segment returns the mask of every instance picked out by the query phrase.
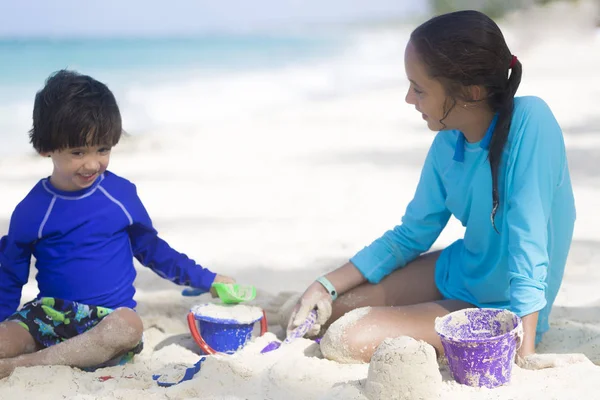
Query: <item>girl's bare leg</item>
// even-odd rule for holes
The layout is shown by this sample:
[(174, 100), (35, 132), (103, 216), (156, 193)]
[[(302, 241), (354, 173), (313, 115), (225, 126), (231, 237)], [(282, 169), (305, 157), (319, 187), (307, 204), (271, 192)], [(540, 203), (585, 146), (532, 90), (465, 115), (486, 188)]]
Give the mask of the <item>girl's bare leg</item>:
[(441, 252), (436, 251), (422, 255), (404, 267), (393, 272), (377, 284), (365, 283), (341, 295), (333, 304), (332, 315), (328, 323), (330, 324), (348, 312), (354, 309), (367, 306), (373, 307), (400, 306), (429, 302), (443, 299), (436, 286), (434, 280), (435, 264)]
[[(440, 300), (436, 301), (404, 306), (390, 307), (377, 307), (357, 309), (346, 315), (330, 326), (321, 343), (321, 350), (326, 357), (340, 362), (369, 362), (377, 347), (387, 338), (393, 338), (401, 336), (408, 336), (418, 340), (422, 340), (432, 345), (438, 354), (443, 354), (443, 349), (439, 338), (434, 328), (435, 319), (457, 310), (472, 307), (469, 303), (456, 300)], [(357, 315), (363, 315), (354, 321)]]
[[(435, 319), (457, 310), (472, 307), (469, 303), (457, 300), (445, 300), (435, 285), (434, 278), (435, 264), (439, 256), (439, 252), (433, 252), (422, 256), (386, 277), (378, 284), (365, 283), (345, 293), (334, 302), (332, 317), (329, 322), (330, 326), (321, 343), (324, 355), (334, 360), (346, 362), (353, 360), (357, 362), (368, 362), (377, 347), (384, 339), (402, 336), (408, 336), (425, 341), (433, 346), (440, 355), (444, 352), (434, 328)], [(368, 309), (358, 310), (365, 307), (371, 307)], [(353, 310), (358, 311), (344, 315)], [(356, 320), (357, 315), (363, 316)]]

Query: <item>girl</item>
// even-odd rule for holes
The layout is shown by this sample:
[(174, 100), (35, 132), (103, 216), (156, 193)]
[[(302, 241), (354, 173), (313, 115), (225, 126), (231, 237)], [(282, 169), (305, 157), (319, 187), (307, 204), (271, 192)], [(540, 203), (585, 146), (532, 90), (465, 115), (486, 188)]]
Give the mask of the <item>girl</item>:
[[(334, 350), (322, 345), (324, 355), (339, 361), (369, 361), (377, 346), (387, 337), (408, 336), (431, 343), (441, 355), (443, 349), (434, 328), (435, 318), (468, 307), (507, 308), (523, 318), (524, 340), (519, 352), (522, 357), (533, 354), (542, 334), (549, 329), (548, 316), (560, 286), (574, 228), (575, 208), (562, 131), (547, 104), (537, 97), (515, 97), (522, 75), (522, 65), (510, 51), (498, 26), (487, 15), (474, 11), (461, 11), (434, 17), (413, 31), (405, 51), (405, 67), (410, 86), (406, 99), (423, 117), (429, 129), (439, 131), (427, 155), (414, 198), (409, 204), (401, 223), (352, 257), (348, 263), (320, 278), (308, 287), (298, 302), (288, 325), (289, 330), (302, 322), (310, 310), (317, 308), (319, 320), (314, 333), (354, 309), (362, 309), (341, 319), (338, 327), (344, 327), (338, 340), (323, 340), (340, 348)], [(452, 214), (466, 227), (465, 236), (441, 251), (426, 253), (438, 237)]]

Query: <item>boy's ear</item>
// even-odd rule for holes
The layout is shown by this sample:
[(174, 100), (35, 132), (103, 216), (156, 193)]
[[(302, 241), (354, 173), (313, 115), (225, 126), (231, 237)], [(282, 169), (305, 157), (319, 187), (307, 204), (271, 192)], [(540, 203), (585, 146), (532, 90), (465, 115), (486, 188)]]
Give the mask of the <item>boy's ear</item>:
[(51, 152), (40, 152), (40, 154), (39, 152), (40, 156), (45, 157), (49, 157), (47, 158), (51, 157)]

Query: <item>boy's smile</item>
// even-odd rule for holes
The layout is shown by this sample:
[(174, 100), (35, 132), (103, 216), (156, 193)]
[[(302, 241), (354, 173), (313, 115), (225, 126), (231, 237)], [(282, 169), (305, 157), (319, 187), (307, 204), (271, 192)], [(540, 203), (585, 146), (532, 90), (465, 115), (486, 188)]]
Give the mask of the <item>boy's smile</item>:
[(101, 146), (91, 146), (76, 148), (69, 148), (62, 150), (42, 154), (42, 155), (51, 157), (54, 165), (54, 169), (50, 181), (55, 188), (66, 191), (76, 191), (90, 187), (95, 181), (107, 168), (109, 163), (111, 150), (110, 146), (103, 145)]

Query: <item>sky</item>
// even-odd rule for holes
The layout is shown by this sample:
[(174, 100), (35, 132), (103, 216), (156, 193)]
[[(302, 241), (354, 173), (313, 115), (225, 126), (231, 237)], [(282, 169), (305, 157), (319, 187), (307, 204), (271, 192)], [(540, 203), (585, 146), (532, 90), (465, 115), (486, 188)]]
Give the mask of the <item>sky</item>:
[(303, 23), (313, 23), (350, 22), (394, 18), (416, 13), (423, 13), (427, 7), (427, 0), (101, 0), (0, 0), (0, 36), (6, 37), (91, 36), (188, 34), (211, 31), (243, 31), (293, 26)]

